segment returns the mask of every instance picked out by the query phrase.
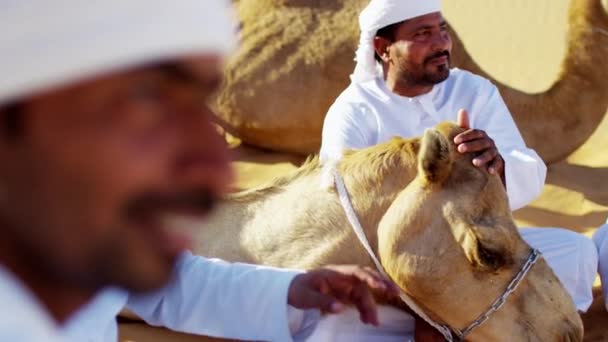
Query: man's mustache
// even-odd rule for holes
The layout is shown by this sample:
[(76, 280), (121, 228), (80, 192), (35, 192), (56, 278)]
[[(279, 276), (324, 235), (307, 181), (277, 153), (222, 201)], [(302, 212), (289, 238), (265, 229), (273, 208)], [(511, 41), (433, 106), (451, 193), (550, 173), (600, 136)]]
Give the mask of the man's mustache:
[(440, 51), (432, 55), (425, 58), (424, 62), (425, 64), (431, 61), (431, 60), (445, 56), (450, 60), (450, 52), (446, 50), (442, 51)]
[(202, 215), (206, 214), (213, 209), (218, 200), (218, 196), (212, 191), (208, 189), (199, 189), (199, 190), (170, 194), (155, 192), (150, 192), (144, 193), (131, 200), (125, 208), (125, 214), (130, 219), (144, 219), (149, 218), (160, 212), (165, 212), (188, 213), (196, 215)]

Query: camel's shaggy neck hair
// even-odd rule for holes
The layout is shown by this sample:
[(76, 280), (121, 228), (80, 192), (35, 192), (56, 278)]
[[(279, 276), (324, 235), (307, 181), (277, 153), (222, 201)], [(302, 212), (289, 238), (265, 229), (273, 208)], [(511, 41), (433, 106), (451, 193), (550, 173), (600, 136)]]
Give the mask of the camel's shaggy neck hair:
[[(411, 167), (415, 166), (417, 153), (420, 147), (420, 138), (409, 139), (393, 138), (387, 142), (367, 149), (347, 151), (338, 166), (341, 174), (348, 175), (357, 184), (370, 184), (385, 178), (387, 173), (406, 163)], [(277, 193), (283, 190), (289, 185), (307, 176), (320, 174), (325, 166), (320, 161), (318, 155), (309, 157), (298, 169), (282, 177), (276, 178), (269, 183), (253, 189), (243, 191), (228, 195), (227, 199), (232, 201), (243, 202), (255, 201), (264, 196)]]

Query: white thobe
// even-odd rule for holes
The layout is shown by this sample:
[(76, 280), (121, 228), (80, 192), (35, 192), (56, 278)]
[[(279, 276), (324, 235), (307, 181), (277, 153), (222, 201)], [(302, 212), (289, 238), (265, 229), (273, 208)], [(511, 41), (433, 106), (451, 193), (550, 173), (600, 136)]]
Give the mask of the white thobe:
[(413, 137), (422, 135), (425, 129), (430, 128), (443, 121), (456, 121), (459, 109), (465, 109), (469, 112), (471, 126), (485, 131), (494, 141), (505, 162), (505, 173), (510, 205), (513, 210), (523, 207), (539, 195), (544, 184), (546, 173), (546, 166), (534, 150), (527, 148), (513, 120), (496, 87), (487, 80), (462, 70), (453, 69), (448, 79), (434, 87), (429, 93), (411, 98), (399, 96), (388, 90), (384, 81), (379, 78), (363, 83), (353, 83), (341, 94), (330, 108), (325, 120), (320, 154), (322, 160), (339, 159), (345, 149), (358, 149), (375, 145), (385, 142), (396, 136), (403, 137)]
[(218, 260), (209, 259), (185, 253), (177, 264), (173, 281), (165, 288), (146, 295), (129, 295), (126, 291), (115, 289), (107, 289), (71, 318), (65, 327), (65, 334), (73, 341), (100, 342), (116, 342), (118, 335), (116, 317), (125, 306), (148, 323), (155, 326), (163, 326), (175, 331), (209, 336), (243, 340), (270, 341), (281, 341), (301, 340), (311, 332), (320, 314), (316, 310), (302, 311), (289, 307), (287, 303), (287, 293), (292, 280), (299, 272), (244, 264), (231, 264)]
[(598, 269), (601, 281), (603, 292), (603, 297), (605, 302), (605, 306), (608, 311), (608, 219), (607, 223), (597, 229), (593, 236), (593, 240), (596, 246), (598, 252), (599, 258), (599, 262)]
[(52, 318), (38, 300), (11, 272), (0, 266), (0, 341), (41, 342), (56, 342), (65, 341), (62, 337), (57, 325)]
[[(512, 211), (528, 204), (542, 192), (546, 174), (546, 166), (534, 150), (527, 148), (517, 127), (497, 88), (488, 80), (463, 70), (452, 69), (448, 78), (443, 82), (434, 86), (430, 92), (413, 98), (403, 97), (391, 92), (381, 78), (359, 83), (352, 83), (336, 100), (329, 110), (324, 123), (320, 155), (322, 161), (341, 159), (344, 150), (359, 149), (382, 143), (396, 136), (403, 137), (421, 136), (426, 128), (431, 128), (443, 121), (456, 121), (459, 109), (466, 109), (469, 113), (471, 127), (485, 131), (494, 141), (505, 162), (506, 189)], [(571, 296), (580, 311), (586, 311), (592, 302), (592, 288), (597, 265), (597, 252), (591, 240), (580, 234), (561, 229), (527, 228), (519, 230), (523, 237), (530, 245), (539, 249)]]

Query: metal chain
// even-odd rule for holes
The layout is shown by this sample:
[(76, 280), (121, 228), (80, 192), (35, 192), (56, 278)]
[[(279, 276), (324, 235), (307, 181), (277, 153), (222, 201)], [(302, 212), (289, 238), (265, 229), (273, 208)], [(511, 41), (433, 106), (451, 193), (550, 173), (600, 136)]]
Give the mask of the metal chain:
[(463, 330), (454, 332), (461, 338), (466, 337), (469, 333), (489, 319), (491, 315), (502, 308), (511, 294), (516, 290), (532, 267), (539, 259), (541, 255), (540, 251), (534, 248), (522, 268), (511, 281), (502, 295), (496, 299), (489, 309), (477, 318), (476, 320)]

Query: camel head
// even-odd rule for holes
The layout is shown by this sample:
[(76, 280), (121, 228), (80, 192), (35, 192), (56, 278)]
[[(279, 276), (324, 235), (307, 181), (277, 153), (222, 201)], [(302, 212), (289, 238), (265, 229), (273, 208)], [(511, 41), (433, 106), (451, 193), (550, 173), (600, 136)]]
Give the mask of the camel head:
[[(418, 159), (418, 172), (414, 180), (403, 189), (382, 218), (378, 227), (378, 244), (381, 261), (387, 272), (434, 320), (458, 329), (464, 329), (489, 308), (493, 302), (503, 294), (507, 286), (527, 261), (532, 251), (519, 234), (510, 212), (507, 195), (499, 177), (473, 166), (471, 155), (461, 155), (455, 149), (452, 138), (462, 130), (454, 125), (445, 123), (427, 131), (422, 139)], [(504, 306), (466, 338), (471, 341), (581, 341), (583, 332), (582, 322), (570, 297), (542, 257), (531, 269), (515, 292), (509, 297)]]

